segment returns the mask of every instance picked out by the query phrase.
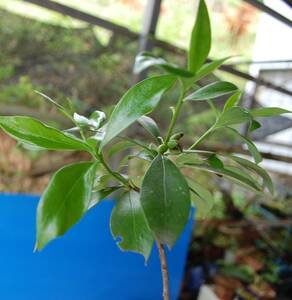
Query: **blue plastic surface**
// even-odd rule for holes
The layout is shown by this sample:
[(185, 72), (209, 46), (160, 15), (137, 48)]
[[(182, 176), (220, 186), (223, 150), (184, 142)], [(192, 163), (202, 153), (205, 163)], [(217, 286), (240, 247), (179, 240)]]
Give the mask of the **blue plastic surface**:
[[(0, 252), (0, 299), (11, 300), (107, 300), (115, 299), (124, 300), (160, 300), (162, 290), (160, 268), (157, 250), (155, 248), (152, 253), (147, 266), (145, 266), (143, 257), (137, 254), (126, 252), (121, 252), (116, 245), (111, 235), (109, 227), (109, 218), (114, 201), (104, 201), (86, 215), (84, 219), (72, 228), (62, 239), (58, 239), (52, 242), (41, 253), (33, 253), (35, 238), (35, 212), (39, 196), (0, 194), (0, 237), (1, 241)], [(191, 219), (184, 232), (172, 251), (168, 253), (171, 291), (171, 300), (177, 299), (181, 283), (192, 224)]]

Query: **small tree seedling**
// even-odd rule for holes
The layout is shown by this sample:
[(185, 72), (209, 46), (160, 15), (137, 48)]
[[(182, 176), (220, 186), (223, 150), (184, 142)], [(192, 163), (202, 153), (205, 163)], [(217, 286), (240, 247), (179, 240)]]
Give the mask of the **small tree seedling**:
[[(259, 193), (267, 190), (273, 194), (273, 183), (266, 171), (259, 166), (262, 158), (254, 143), (234, 129), (234, 125), (250, 123), (250, 130), (255, 130), (261, 126), (256, 117), (268, 117), (290, 112), (279, 108), (260, 108), (249, 110), (239, 106), (240, 91), (234, 84), (224, 81), (218, 81), (198, 88), (198, 81), (213, 72), (229, 58), (225, 58), (205, 63), (211, 47), (211, 31), (208, 11), (204, 0), (200, 0), (196, 19), (191, 35), (187, 69), (179, 67), (149, 53), (141, 53), (135, 60), (135, 71), (140, 72), (150, 67), (158, 68), (163, 74), (145, 79), (129, 89), (119, 101), (108, 119), (102, 111), (95, 111), (88, 117), (73, 113), (46, 96), (62, 113), (72, 121), (73, 129), (63, 131), (47, 125), (36, 119), (24, 116), (0, 116), (0, 125), (4, 131), (19, 141), (39, 149), (56, 150), (87, 151), (91, 156), (90, 160), (64, 166), (53, 175), (39, 202), (37, 209), (37, 228), (35, 250), (41, 250), (54, 239), (64, 234), (90, 210), (97, 206), (100, 201), (114, 192), (118, 192), (110, 220), (111, 231), (114, 238), (119, 238), (118, 246), (123, 250), (141, 253), (147, 261), (155, 242), (159, 251), (163, 282), (163, 300), (169, 300), (168, 272), (164, 246), (173, 247), (187, 223), (192, 205), (202, 208), (206, 213), (212, 203), (212, 195), (205, 187), (183, 175), (182, 169), (186, 169), (190, 172), (195, 169), (220, 175)], [(174, 132), (178, 117), (185, 103), (196, 101), (215, 101), (223, 95), (230, 95), (222, 111), (218, 111), (215, 123), (200, 137), (195, 140), (188, 148), (182, 147), (183, 132)], [(198, 150), (198, 146), (214, 132), (224, 129), (229, 130), (246, 144), (255, 162), (234, 155), (228, 155), (207, 151)], [(107, 161), (109, 156), (127, 148), (139, 149), (138, 153), (131, 156), (131, 159), (142, 159), (148, 162), (141, 182), (127, 174), (112, 169)], [(180, 91), (166, 134), (162, 134), (156, 122), (148, 116), (157, 106), (165, 94), (175, 88)], [(119, 135), (135, 121), (142, 125), (154, 140), (149, 144)]]

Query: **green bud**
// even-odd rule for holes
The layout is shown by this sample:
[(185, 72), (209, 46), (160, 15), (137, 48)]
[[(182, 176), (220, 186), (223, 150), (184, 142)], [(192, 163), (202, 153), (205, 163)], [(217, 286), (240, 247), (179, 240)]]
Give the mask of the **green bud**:
[(168, 148), (165, 144), (161, 144), (158, 148), (158, 152), (161, 154), (162, 154), (168, 150)]
[(172, 149), (176, 147), (177, 145), (177, 141), (172, 139), (168, 141), (167, 145), (169, 149)]
[(171, 136), (170, 140), (176, 140), (177, 141), (181, 139), (184, 135), (184, 133), (182, 132), (178, 132), (180, 133), (177, 133)]

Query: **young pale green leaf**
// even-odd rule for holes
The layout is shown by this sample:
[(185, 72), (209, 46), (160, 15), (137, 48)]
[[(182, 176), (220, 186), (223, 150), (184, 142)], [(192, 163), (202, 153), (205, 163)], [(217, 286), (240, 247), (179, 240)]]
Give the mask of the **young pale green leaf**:
[(264, 185), (267, 187), (271, 194), (275, 193), (274, 192), (273, 184), (271, 179), (268, 173), (262, 168), (256, 164), (246, 159), (233, 155), (228, 156), (242, 166), (252, 171), (256, 174), (260, 176), (263, 180)]
[(62, 235), (82, 218), (84, 214), (88, 209), (91, 199), (92, 188), (95, 176), (96, 168), (96, 163), (88, 162), (83, 162), (75, 164), (68, 165), (59, 170), (52, 178), (38, 205), (37, 212), (37, 239), (35, 249), (40, 250), (48, 243), (52, 240)]
[(260, 108), (252, 109), (250, 112), (253, 117), (269, 117), (281, 115), (281, 114), (292, 113), (292, 111), (291, 111), (277, 107), (262, 107), (264, 108)]
[(143, 180), (141, 190), (141, 203), (149, 225), (154, 234), (162, 244), (167, 244), (170, 249), (173, 246), (183, 229), (189, 217), (190, 205), (190, 195), (188, 185), (184, 177), (174, 163), (165, 157), (158, 155), (153, 161), (146, 173)]
[(76, 111), (73, 115), (73, 118), (76, 124), (80, 127), (87, 127), (91, 129), (92, 130), (96, 130), (100, 128), (101, 124), (105, 119), (105, 115), (103, 112), (99, 111), (94, 111), (90, 116), (88, 119), (87, 117), (77, 114)]
[(153, 66), (160, 68), (169, 73), (175, 75), (185, 77), (190, 77), (194, 76), (194, 74), (184, 69), (180, 68), (173, 64), (168, 63), (167, 61), (160, 57), (157, 57), (150, 53), (146, 52), (142, 52), (136, 56), (134, 67), (134, 73), (138, 74), (143, 71)]
[(110, 117), (109, 121), (107, 125), (106, 134), (100, 146), (100, 150), (110, 141), (121, 132), (137, 120), (142, 116), (151, 112), (158, 104), (162, 97), (164, 93), (172, 87), (176, 80), (176, 77), (172, 75), (160, 75), (162, 76), (157, 76), (146, 79), (140, 82), (134, 86), (124, 95), (115, 108)]
[(208, 190), (204, 187), (193, 180), (192, 179), (188, 179), (187, 181), (191, 192), (191, 198), (192, 202), (196, 209), (196, 215), (205, 218), (211, 210), (213, 206), (214, 202), (213, 196), (212, 195), (209, 190)]
[[(73, 118), (70, 112), (70, 111), (60, 104), (48, 96), (40, 92), (35, 90), (35, 92), (51, 103), (58, 108), (59, 111), (68, 118), (72, 121), (73, 121)], [(72, 103), (70, 102), (69, 102), (70, 104)]]
[(114, 238), (121, 238), (122, 240), (118, 242), (118, 246), (123, 250), (136, 252), (142, 254), (147, 262), (152, 249), (154, 239), (151, 231), (148, 224), (140, 202), (140, 194), (132, 190), (131, 191), (124, 193), (117, 203), (112, 212), (110, 222), (111, 231)]
[(95, 122), (95, 124), (94, 124), (96, 129), (100, 128), (100, 127), (102, 123), (102, 122), (106, 120), (106, 116), (104, 112), (102, 111), (101, 111), (96, 110), (91, 113), (89, 118), (90, 120)]
[(161, 137), (161, 134), (158, 126), (155, 121), (151, 118), (147, 116), (142, 116), (137, 120), (140, 125), (147, 131), (149, 132), (151, 136), (155, 138), (157, 140), (160, 135)]
[(185, 100), (191, 101), (206, 100), (213, 99), (236, 91), (239, 89), (233, 84), (228, 82), (222, 81), (218, 82), (215, 82), (201, 88), (200, 88), (191, 94), (186, 97)]
[(120, 186), (115, 186), (113, 187), (108, 187), (101, 189), (97, 191), (92, 192), (92, 195), (90, 203), (88, 207), (88, 210), (92, 208), (98, 204), (101, 201), (114, 192), (121, 188)]
[(237, 105), (238, 105), (239, 102), (242, 94), (241, 91), (239, 91), (235, 92), (233, 95), (232, 94), (226, 102), (223, 109), (223, 112), (225, 112), (231, 108)]
[(198, 71), (195, 76), (194, 78), (194, 82), (199, 80), (203, 78), (211, 73), (220, 67), (224, 62), (230, 58), (231, 57), (227, 57), (225, 58), (220, 59), (216, 60), (213, 60), (212, 62), (204, 64)]
[(48, 126), (37, 120), (30, 117), (20, 116), (0, 116), (0, 127), (7, 133), (19, 141), (25, 143), (41, 147), (42, 148), (52, 150), (81, 150), (90, 151), (91, 147), (81, 140), (76, 138), (72, 135), (66, 134), (59, 130), (52, 127)]
[(207, 7), (204, 0), (200, 0), (198, 9), (196, 19), (194, 26), (192, 30), (189, 50), (188, 57), (188, 70), (194, 73), (198, 71), (205, 61), (208, 56), (211, 46), (211, 29), (208, 11)]
[(221, 115), (218, 118), (215, 125), (215, 128), (219, 128), (243, 123), (249, 121), (251, 121), (252, 118), (248, 110), (245, 109), (237, 106), (234, 106), (225, 111), (223, 111)]
[(254, 143), (249, 139), (246, 137), (242, 135), (236, 130), (234, 128), (228, 127), (226, 127), (230, 130), (239, 138), (245, 143), (246, 143), (249, 150), (249, 151), (253, 157), (256, 163), (257, 164), (261, 162), (262, 161), (262, 157)]

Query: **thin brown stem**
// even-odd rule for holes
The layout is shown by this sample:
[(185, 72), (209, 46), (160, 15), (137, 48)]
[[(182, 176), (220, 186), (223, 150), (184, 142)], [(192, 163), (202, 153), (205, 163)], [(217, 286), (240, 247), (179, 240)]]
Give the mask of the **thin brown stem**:
[(163, 285), (163, 300), (170, 300), (169, 289), (169, 277), (168, 272), (167, 261), (165, 251), (163, 246), (158, 239), (156, 242), (158, 248), (160, 260), (162, 277)]

